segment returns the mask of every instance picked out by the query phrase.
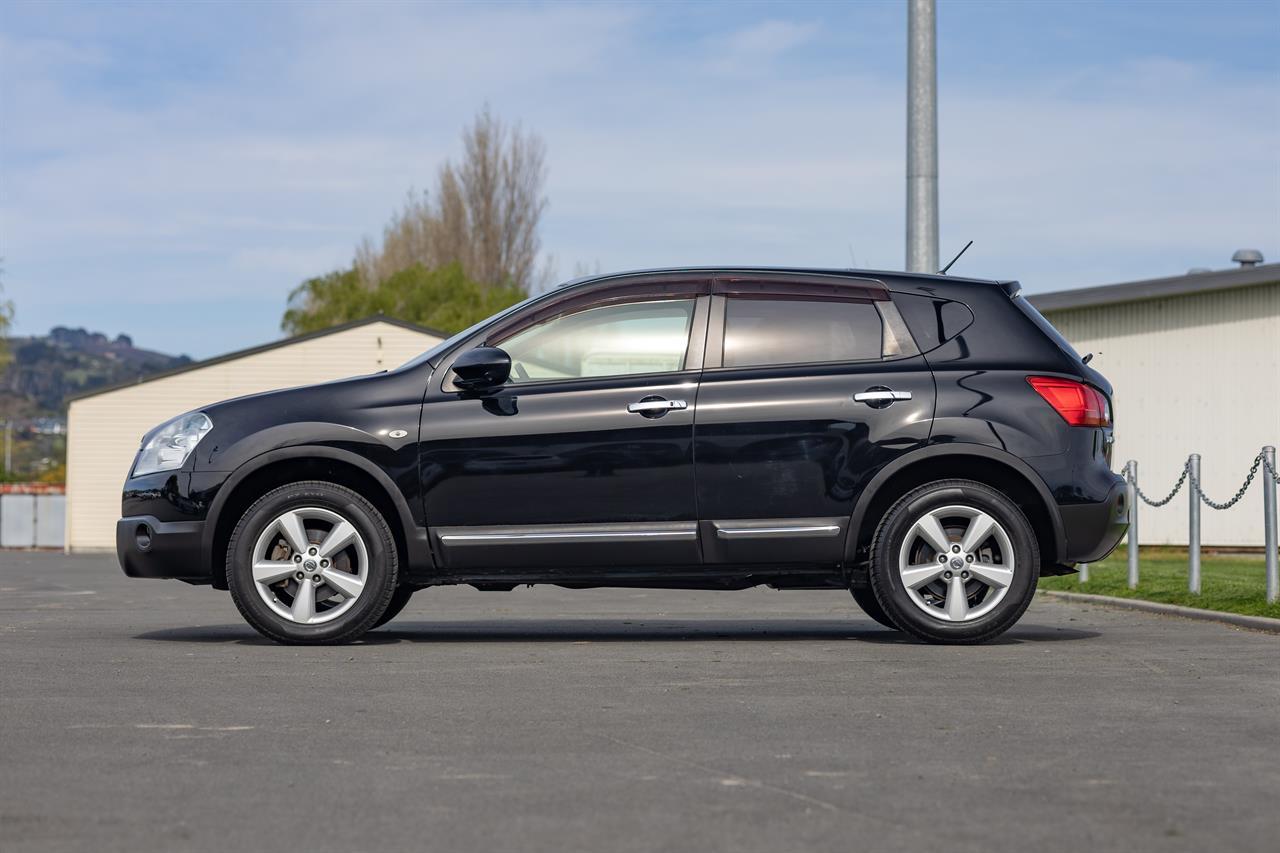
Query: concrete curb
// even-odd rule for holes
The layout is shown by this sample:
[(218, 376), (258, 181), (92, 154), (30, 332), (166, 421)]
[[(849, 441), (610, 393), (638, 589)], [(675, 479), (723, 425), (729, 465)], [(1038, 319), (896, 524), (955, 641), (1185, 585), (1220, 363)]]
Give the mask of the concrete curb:
[(1217, 622), (1264, 632), (1280, 634), (1280, 619), (1208, 610), (1135, 599), (1052, 590), (1037, 590), (1038, 595), (1071, 602), (1091, 604), (1205, 621)]

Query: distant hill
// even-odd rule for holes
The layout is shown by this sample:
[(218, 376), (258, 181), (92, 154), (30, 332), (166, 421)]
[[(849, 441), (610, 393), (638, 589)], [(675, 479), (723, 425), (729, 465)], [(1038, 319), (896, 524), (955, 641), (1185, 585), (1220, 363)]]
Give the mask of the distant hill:
[(67, 397), (102, 387), (134, 380), (192, 363), (188, 356), (173, 356), (134, 347), (130, 337), (122, 334), (114, 338), (80, 328), (54, 327), (47, 336), (13, 337), (7, 341), (12, 360), (0, 376), (0, 416), (22, 419), (64, 415)]

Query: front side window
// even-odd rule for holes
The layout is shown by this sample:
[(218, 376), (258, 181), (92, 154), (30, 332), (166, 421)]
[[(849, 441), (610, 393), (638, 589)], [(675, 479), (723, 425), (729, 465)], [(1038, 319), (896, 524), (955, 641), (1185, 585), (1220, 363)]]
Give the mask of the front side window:
[(886, 322), (882, 316), (880, 302), (727, 297), (725, 308), (723, 367), (730, 367), (875, 360), (902, 354), (905, 326)]
[(512, 362), (511, 383), (679, 371), (684, 369), (696, 299), (675, 299), (598, 307), (551, 319), (494, 343), (510, 355)]

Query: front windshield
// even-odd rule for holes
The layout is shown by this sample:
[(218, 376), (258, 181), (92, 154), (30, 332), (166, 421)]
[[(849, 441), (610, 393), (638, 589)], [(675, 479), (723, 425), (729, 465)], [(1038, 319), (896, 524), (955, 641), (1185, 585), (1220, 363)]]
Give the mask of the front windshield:
[(436, 360), (455, 345), (479, 330), (491, 322), (522, 308), (535, 300), (544, 297), (546, 292), (529, 297), (453, 335), (430, 349), (399, 366), (396, 370), (412, 369), (426, 363)]

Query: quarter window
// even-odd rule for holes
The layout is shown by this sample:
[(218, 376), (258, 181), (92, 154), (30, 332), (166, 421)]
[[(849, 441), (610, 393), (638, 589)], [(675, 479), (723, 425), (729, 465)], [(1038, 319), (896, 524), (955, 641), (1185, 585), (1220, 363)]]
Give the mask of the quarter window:
[(604, 306), (554, 318), (495, 343), (509, 354), (512, 360), (511, 383), (679, 371), (684, 368), (696, 299), (678, 299)]
[[(886, 324), (879, 309), (881, 302), (750, 298), (730, 297), (726, 299), (723, 362), (724, 367), (875, 360), (902, 353), (903, 343), (890, 324), (886, 335)], [(891, 310), (893, 303), (883, 302)]]

